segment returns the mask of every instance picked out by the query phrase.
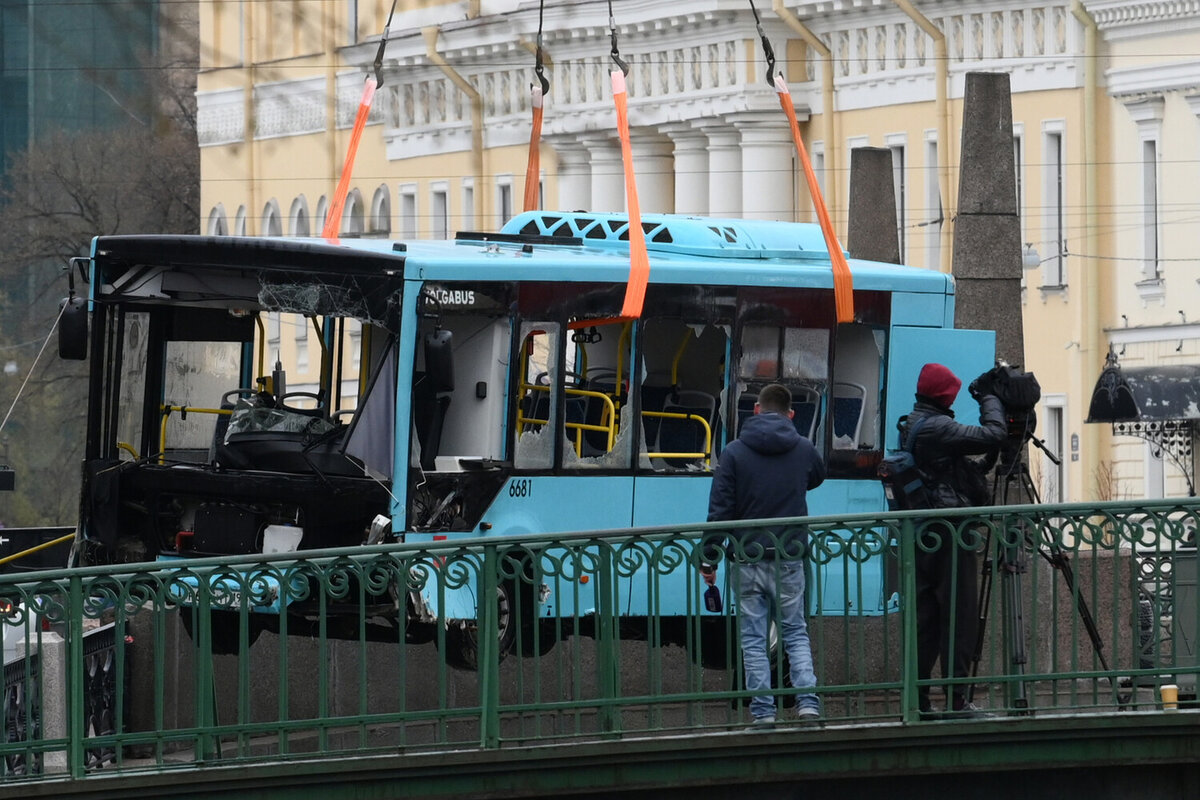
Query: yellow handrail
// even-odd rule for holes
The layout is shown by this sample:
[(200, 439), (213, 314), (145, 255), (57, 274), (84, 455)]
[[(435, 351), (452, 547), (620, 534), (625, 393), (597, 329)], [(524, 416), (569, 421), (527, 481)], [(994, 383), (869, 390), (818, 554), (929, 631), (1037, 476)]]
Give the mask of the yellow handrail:
[(702, 426), (705, 436), (704, 452), (654, 452), (646, 453), (647, 457), (656, 458), (702, 458), (705, 464), (709, 464), (711, 459), (712, 437), (711, 427), (708, 421), (702, 416), (677, 412), (642, 411), (642, 416), (667, 419), (677, 419), (694, 420)]
[(191, 407), (185, 406), (164, 405), (160, 409), (162, 417), (158, 463), (161, 465), (165, 463), (166, 438), (167, 422), (172, 412), (212, 414), (217, 415), (232, 415), (232, 409)]
[(136, 461), (138, 458), (138, 454), (135, 448), (131, 444), (124, 442), (118, 442), (116, 447), (120, 450), (123, 450), (129, 453)]
[(45, 542), (25, 550), (0, 559), (0, 566), (4, 565), (11, 562), (40, 551), (71, 540), (75, 539), (75, 534), (71, 533), (47, 542)]
[[(565, 427), (575, 431), (575, 440), (574, 445), (577, 457), (582, 455), (582, 437), (584, 431), (594, 431), (607, 433), (606, 452), (613, 450), (618, 423), (615, 405), (611, 397), (605, 393), (582, 389), (566, 388), (565, 393), (571, 396), (598, 398), (605, 403), (600, 425), (581, 422), (566, 422)], [(518, 404), (517, 415), (518, 435), (523, 432), (527, 425), (547, 425), (550, 420), (530, 417), (525, 417)], [(533, 384), (522, 383), (519, 388), (522, 392), (533, 391), (549, 392), (551, 387)]]

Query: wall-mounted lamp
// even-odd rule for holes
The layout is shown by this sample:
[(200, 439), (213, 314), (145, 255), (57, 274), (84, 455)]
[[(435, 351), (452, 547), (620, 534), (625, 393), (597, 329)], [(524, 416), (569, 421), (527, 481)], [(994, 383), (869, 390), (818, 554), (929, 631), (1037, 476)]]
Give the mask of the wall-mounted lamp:
[(1026, 271), (1038, 268), (1042, 262), (1039, 254), (1033, 243), (1026, 243), (1024, 252), (1022, 254), (1022, 266)]

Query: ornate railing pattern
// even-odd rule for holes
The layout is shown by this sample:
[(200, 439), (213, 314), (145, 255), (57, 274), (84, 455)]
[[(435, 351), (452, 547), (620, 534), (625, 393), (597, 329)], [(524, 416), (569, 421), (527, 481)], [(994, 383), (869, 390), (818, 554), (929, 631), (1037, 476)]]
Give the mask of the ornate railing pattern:
[[(520, 746), (543, 741), (600, 739), (617, 734), (725, 730), (748, 723), (728, 559), (754, 560), (763, 554), (723, 548), (726, 524), (695, 524), (685, 530), (661, 528), (376, 546), (301, 554), (305, 558), (251, 557), (193, 560), (170, 570), (148, 563), (0, 578), (0, 597), (29, 610), (65, 636), (65, 699), (28, 659), (17, 663), (30, 696), (66, 709), (65, 736), (51, 736), (6, 706), (0, 746), (8, 780), (19, 780), (22, 766), (64, 757), (71, 776), (139, 768), (188, 768), (325, 753)], [(1196, 592), (1180, 584), (1180, 564), (1195, 560), (1196, 505), (1160, 500), (1152, 503), (1010, 507), (956, 511), (935, 524), (916, 513), (807, 519), (810, 608), (842, 606), (840, 614), (814, 614), (809, 621), (825, 725), (928, 724), (919, 711), (916, 665), (918, 564), (944, 544), (986, 588), (985, 633), (975, 641), (978, 676), (951, 682), (975, 685), (974, 701), (996, 715), (1110, 713), (1157, 708), (1159, 682), (1195, 686), (1196, 653), (1165, 643), (1159, 628), (1170, 627), (1174, 641), (1195, 640)], [(706, 612), (698, 564), (716, 560), (724, 612)], [(112, 646), (93, 650), (82, 633), (94, 621), (110, 627)], [(782, 704), (796, 693), (779, 658), (773, 666)], [(462, 594), (484, 598), (477, 620), (462, 613)], [(253, 613), (277, 602), (291, 608), (284, 617)], [(433, 608), (472, 618), (434, 621)], [(944, 681), (927, 680), (939, 705)], [(1147, 627), (1146, 600), (1160, 624)], [(955, 632), (971, 627), (952, 619)]]

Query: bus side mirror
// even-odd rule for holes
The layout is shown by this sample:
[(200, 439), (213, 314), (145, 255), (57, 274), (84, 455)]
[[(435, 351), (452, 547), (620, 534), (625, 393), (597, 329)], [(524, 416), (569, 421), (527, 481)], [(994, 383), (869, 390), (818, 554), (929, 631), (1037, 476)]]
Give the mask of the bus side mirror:
[(59, 322), (59, 331), (58, 346), (60, 358), (67, 360), (85, 360), (87, 356), (87, 345), (88, 325), (86, 300), (82, 297), (73, 294), (60, 302), (61, 316)]
[(452, 335), (450, 331), (440, 328), (426, 335), (424, 341), (424, 350), (425, 370), (427, 378), (430, 382), (433, 392), (437, 393), (452, 392), (454, 388), (454, 373), (452, 343)]

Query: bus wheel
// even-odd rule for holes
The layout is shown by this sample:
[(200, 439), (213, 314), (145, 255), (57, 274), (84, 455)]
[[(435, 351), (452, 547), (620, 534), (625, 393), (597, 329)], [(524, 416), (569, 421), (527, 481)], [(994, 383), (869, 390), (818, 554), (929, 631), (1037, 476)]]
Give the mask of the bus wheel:
[[(236, 654), (240, 652), (240, 612), (225, 610), (215, 610), (210, 612), (210, 634), (212, 655)], [(198, 632), (194, 628), (195, 616), (200, 613), (190, 608), (179, 608), (181, 623), (190, 638), (198, 643)], [(252, 646), (257, 640), (264, 629), (264, 621), (254, 614), (247, 616), (247, 647)]]
[[(451, 625), (445, 632), (445, 644), (441, 654), (448, 665), (455, 668), (470, 671), (477, 671), (479, 664), (478, 624), (474, 621)], [(498, 657), (501, 661), (511, 652), (516, 636), (517, 622), (515, 618), (512, 584), (503, 583), (497, 588), (498, 638)]]

